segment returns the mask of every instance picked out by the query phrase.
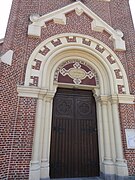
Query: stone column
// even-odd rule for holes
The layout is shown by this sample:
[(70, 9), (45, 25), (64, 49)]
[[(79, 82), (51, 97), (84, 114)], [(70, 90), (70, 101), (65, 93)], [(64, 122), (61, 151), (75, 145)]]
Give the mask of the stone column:
[(44, 130), (45, 116), (45, 110), (46, 106), (45, 101), (45, 96), (43, 100), (42, 114), (41, 127), (41, 131), (40, 135), (41, 133), (40, 142), (40, 161), (41, 163), (42, 155), (42, 150), (43, 142), (44, 134)]
[(110, 163), (112, 159), (111, 154), (110, 141), (109, 126), (108, 119), (107, 106), (108, 100), (107, 96), (102, 96), (101, 99), (102, 111), (103, 127), (104, 143), (104, 148), (105, 146), (104, 151), (104, 162), (108, 163), (108, 162)]
[(40, 149), (40, 133), (41, 127), (42, 111), (43, 99), (43, 95), (39, 95), (37, 102), (36, 116), (35, 121), (35, 127), (34, 134), (33, 145), (32, 154), (32, 158), (30, 166), (30, 169), (29, 180), (40, 180), (40, 163), (39, 159)]
[(102, 113), (103, 129), (104, 145), (104, 156), (103, 167), (104, 171), (103, 169), (104, 172), (102, 172), (106, 175), (107, 174), (113, 174), (114, 172), (114, 164), (112, 160), (111, 144), (110, 139), (110, 134), (109, 130), (110, 132), (109, 125), (108, 110), (108, 96), (104, 96), (106, 95), (100, 97), (100, 98), (102, 109)]
[(116, 154), (116, 161), (117, 171), (117, 175), (122, 176), (128, 176), (128, 171), (127, 164), (124, 158), (123, 153), (122, 141), (121, 134), (120, 122), (119, 118), (118, 107), (118, 103), (117, 96), (113, 96), (111, 97), (112, 109), (113, 118), (114, 132), (115, 138)]
[(98, 132), (98, 136), (99, 150), (100, 164), (100, 171), (102, 171), (102, 164), (104, 157), (104, 146), (103, 131), (102, 116), (101, 106), (101, 102), (99, 101), (97, 101), (99, 100), (95, 98), (96, 100), (97, 114), (97, 122)]
[(115, 142), (114, 133), (113, 119), (112, 112), (112, 107), (110, 101), (108, 101), (108, 112), (109, 126), (110, 140), (111, 144), (112, 158), (113, 162), (115, 162), (116, 154)]
[[(99, 89), (94, 88), (96, 89), (92, 90), (93, 91), (93, 95), (95, 98), (96, 102), (96, 106), (97, 110), (96, 109), (97, 115), (97, 120), (98, 134), (99, 151), (100, 162), (100, 166), (102, 164), (104, 157), (104, 146), (103, 131), (102, 117), (101, 102), (99, 97), (100, 91), (99, 93)], [(101, 167), (100, 168), (101, 170)]]
[(42, 151), (41, 168), (41, 179), (49, 179), (49, 163), (50, 147), (51, 131), (52, 114), (52, 105), (53, 101), (54, 93), (48, 92), (45, 98), (45, 116), (44, 131), (43, 144)]

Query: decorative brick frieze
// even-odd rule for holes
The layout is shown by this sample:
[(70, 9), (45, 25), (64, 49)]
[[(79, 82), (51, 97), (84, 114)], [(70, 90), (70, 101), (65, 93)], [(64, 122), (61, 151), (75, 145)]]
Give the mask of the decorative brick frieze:
[(91, 42), (90, 39), (83, 38), (82, 43), (88, 46), (90, 46)]
[(31, 79), (29, 85), (32, 86), (38, 86), (38, 83), (39, 77), (35, 76), (31, 76)]
[(76, 37), (72, 36), (67, 36), (69, 37), (66, 37), (68, 43), (72, 42), (76, 42)]
[(44, 46), (44, 48), (43, 46), (41, 50), (40, 48), (40, 53), (44, 55), (46, 55), (50, 50), (48, 47)]
[(120, 70), (121, 69), (115, 69), (114, 71), (117, 79), (122, 79), (122, 74)]
[(32, 66), (32, 69), (39, 70), (40, 70), (40, 67), (42, 62), (39, 60), (35, 59), (34, 62), (35, 60), (35, 65)]
[(125, 94), (125, 89), (123, 85), (118, 85), (118, 90), (119, 94)]
[(101, 53), (105, 52), (104, 51), (104, 48), (100, 45), (97, 45), (95, 49)]
[(110, 54), (107, 58), (110, 63), (113, 64), (116, 62), (114, 58), (113, 58)]
[(63, 43), (59, 40), (61, 39), (56, 39), (51, 42), (55, 47), (61, 45)]
[[(65, 34), (58, 36), (55, 37), (55, 36), (51, 39), (44, 41), (44, 43), (42, 43), (40, 47), (36, 53), (35, 58), (41, 61), (40, 67), (43, 67), (44, 65), (44, 63), (47, 59), (48, 52), (51, 53), (53, 53), (57, 47), (61, 46), (62, 47), (68, 46), (72, 46), (72, 43), (76, 44), (77, 46), (80, 45), (82, 46), (83, 45), (87, 46), (93, 50), (94, 52), (95, 50), (99, 52), (105, 60), (110, 62), (110, 66), (113, 71), (114, 71), (116, 80), (117, 79), (121, 79), (118, 81), (117, 80), (118, 91), (120, 94), (123, 93), (127, 92), (127, 84), (123, 78), (127, 76), (122, 74), (124, 73), (124, 70), (120, 69), (120, 64), (119, 60), (115, 60), (118, 58), (113, 55), (113, 52), (109, 52), (109, 49), (107, 49), (106, 45), (101, 42), (94, 39), (88, 36), (85, 37), (81, 35), (73, 33), (74, 34)], [(29, 73), (31, 67), (30, 63), (31, 63), (33, 68), (33, 63), (35, 66), (35, 61), (33, 58), (28, 65), (26, 75), (27, 77), (27, 74), (31, 75), (31, 77), (29, 77), (29, 83), (28, 82), (28, 77), (26, 78), (27, 82), (25, 82), (25, 86), (30, 83), (30, 85), (39, 86), (40, 86), (40, 84), (43, 72), (42, 74), (42, 72), (43, 68), (41, 68), (41, 70), (39, 72), (31, 70), (31, 72)], [(57, 42), (57, 39), (59, 39), (59, 42), (62, 42), (56, 46), (55, 46), (53, 42)], [(45, 51), (46, 47), (50, 50), (49, 51)], [(45, 55), (43, 55), (44, 51), (46, 52)]]

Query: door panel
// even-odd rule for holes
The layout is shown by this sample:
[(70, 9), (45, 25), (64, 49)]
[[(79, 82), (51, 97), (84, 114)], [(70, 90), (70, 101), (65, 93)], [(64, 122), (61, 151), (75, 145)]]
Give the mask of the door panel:
[(96, 114), (95, 101), (91, 91), (65, 89), (59, 88), (54, 99), (53, 106), (52, 128), (51, 139), (50, 162), (50, 178), (61, 178), (82, 177), (86, 177), (99, 176), (99, 165), (98, 148), (97, 129)]

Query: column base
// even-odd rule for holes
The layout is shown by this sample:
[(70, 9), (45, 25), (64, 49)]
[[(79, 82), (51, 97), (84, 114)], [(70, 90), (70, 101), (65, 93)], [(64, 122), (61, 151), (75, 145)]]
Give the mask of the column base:
[(110, 160), (104, 160), (104, 161), (101, 166), (101, 170), (103, 173), (104, 174), (115, 174), (115, 164)]
[(117, 160), (116, 163), (116, 174), (119, 176), (128, 176), (128, 169), (126, 161), (122, 159), (123, 160)]
[(31, 161), (30, 166), (29, 179), (30, 180), (40, 180), (40, 165), (38, 161)]
[(118, 176), (114, 174), (105, 174), (101, 173), (101, 176), (102, 180), (135, 180), (135, 176)]
[(47, 179), (50, 179), (49, 174), (49, 164), (48, 160), (42, 160), (41, 163), (41, 179), (45, 179), (43, 180)]
[(101, 178), (103, 178), (103, 180), (134, 180), (135, 178), (135, 176), (128, 176), (128, 169), (126, 161), (123, 159), (117, 159), (116, 163), (111, 164), (109, 161), (104, 161), (102, 165), (103, 168), (101, 174)]

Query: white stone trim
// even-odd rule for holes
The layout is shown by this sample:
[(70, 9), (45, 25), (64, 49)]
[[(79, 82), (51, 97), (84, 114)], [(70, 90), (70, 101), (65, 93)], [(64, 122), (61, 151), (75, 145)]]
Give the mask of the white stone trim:
[[(115, 144), (116, 140), (121, 142), (118, 137), (121, 135), (117, 133), (120, 132), (119, 128), (117, 125), (117, 130), (114, 131), (114, 135), (111, 131), (112, 130), (113, 131), (114, 122), (117, 118), (117, 122), (119, 122), (119, 118), (118, 113), (115, 113), (115, 108), (113, 112), (113, 110), (109, 104), (111, 102), (115, 103), (117, 105), (118, 100), (117, 96), (114, 96), (100, 95), (100, 89), (96, 87), (90, 87), (90, 89), (94, 91), (97, 104), (97, 109), (98, 131), (99, 139), (100, 159), (100, 169), (102, 173), (107, 174), (113, 175), (114, 174), (121, 176), (127, 176), (128, 174), (127, 166), (126, 162), (123, 158), (123, 154), (122, 147), (119, 147), (120, 143), (117, 144), (118, 152), (118, 156), (121, 150), (122, 154), (121, 155), (117, 157), (115, 152), (116, 148)], [(41, 178), (49, 178), (49, 163), (50, 141), (51, 129), (52, 107), (52, 101), (57, 87), (58, 86), (54, 85), (54, 91), (46, 91), (46, 95), (45, 93), (37, 94), (39, 98), (40, 103), (38, 103), (37, 109), (38, 119), (38, 123), (42, 121), (42, 126), (43, 124), (44, 128), (42, 131), (42, 127), (38, 124), (38, 126), (40, 130), (37, 131), (38, 133), (38, 138), (36, 138), (36, 144), (40, 142), (40, 146), (32, 146), (36, 148), (34, 149), (36, 150), (33, 149), (33, 158), (31, 162), (30, 171), (30, 180), (38, 180)], [(108, 121), (109, 117), (114, 111), (115, 115), (115, 120), (113, 117), (113, 122), (112, 120), (113, 125)], [(112, 152), (111, 147), (111, 143), (114, 142), (114, 149)], [(44, 101), (44, 105), (42, 107), (42, 105)], [(106, 137), (110, 137), (107, 140)], [(102, 112), (103, 118), (101, 115)], [(108, 125), (105, 123), (109, 123)], [(39, 150), (42, 149), (42, 151)], [(40, 154), (41, 152), (42, 156)]]
[[(111, 80), (110, 78), (110, 86), (112, 86), (111, 91), (113, 91), (112, 93), (113, 95), (115, 91), (116, 95), (118, 93), (117, 88), (118, 85), (123, 85), (124, 89), (124, 93), (129, 94), (129, 90), (127, 77), (124, 69), (123, 66), (118, 58), (114, 52), (106, 45), (102, 42), (92, 37), (84, 35), (73, 33), (64, 33), (66, 34), (56, 35), (44, 41), (40, 44), (37, 47), (32, 54), (29, 60), (26, 73), (25, 84), (27, 86), (29, 86), (30, 78), (33, 70), (31, 69), (33, 63), (34, 65), (34, 59), (38, 59), (42, 62), (40, 70), (40, 73), (38, 86), (40, 87), (42, 83), (41, 80), (43, 75), (42, 72), (46, 64), (50, 63), (49, 61), (58, 54), (62, 53), (64, 51), (71, 51), (73, 48), (79, 51), (81, 49), (80, 54), (83, 52), (87, 52), (90, 54), (91, 54), (97, 58), (103, 65), (107, 70), (108, 68), (108, 74), (110, 71), (111, 75), (109, 77), (114, 79)], [(120, 73), (122, 74), (122, 79), (116, 81), (116, 79), (114, 71), (116, 69), (120, 69)], [(50, 50), (45, 56), (44, 56), (39, 53), (39, 51), (43, 49), (45, 46), (51, 49)], [(50, 43), (54, 40), (58, 39), (63, 43), (58, 46), (54, 47), (52, 43)], [(102, 53), (101, 53), (95, 49), (98, 44), (104, 48), (104, 52)], [(67, 37), (71, 37), (71, 36), (76, 38), (76, 42), (67, 42), (66, 36)], [(106, 57), (109, 55), (110, 55), (115, 62), (114, 64), (110, 64)], [(91, 43), (90, 46), (83, 44), (83, 39), (87, 39), (88, 42), (88, 39)], [(97, 64), (99, 63), (98, 61)], [(103, 60), (104, 58), (104, 62)]]
[[(39, 100), (42, 101), (38, 107), (37, 105), (37, 110), (40, 110), (40, 113), (36, 113), (41, 115), (37, 116), (38, 120), (38, 126), (40, 130), (37, 130), (38, 136), (38, 138), (36, 138), (36, 141), (40, 141), (41, 144), (43, 144), (44, 148), (41, 145), (41, 150), (43, 148), (42, 152), (42, 156), (40, 158), (40, 153), (41, 151), (37, 149), (37, 142), (36, 143), (36, 147), (35, 145), (36, 150), (33, 154), (34, 160), (33, 158), (31, 162), (30, 173), (30, 180), (37, 180), (41, 178), (49, 178), (49, 152), (50, 147), (49, 147), (51, 132), (51, 116), (52, 104), (52, 100), (56, 91), (56, 85), (54, 85), (54, 91), (42, 90), (36, 89), (37, 93), (37, 97), (39, 97)], [(108, 141), (111, 143), (113, 141), (109, 140), (105, 141), (106, 133), (103, 137), (103, 132), (109, 132), (108, 137), (112, 138), (113, 140), (113, 136), (109, 133), (112, 129), (114, 133), (113, 125), (112, 127), (111, 123), (110, 125), (106, 127), (106, 123), (109, 119), (107, 118), (102, 118), (101, 113), (101, 111), (103, 116), (104, 117), (108, 117), (109, 113), (110, 115), (112, 110), (108, 105), (109, 101), (112, 102), (112, 101), (116, 103), (117, 105), (118, 100), (117, 96), (108, 96), (104, 95), (100, 96), (100, 89), (96, 87), (89, 87), (89, 89), (93, 89), (93, 91), (97, 93), (95, 95), (97, 103), (98, 123), (99, 140), (100, 154), (100, 163), (101, 167), (100, 170), (105, 174), (116, 174), (121, 176), (125, 176), (128, 175), (127, 166), (125, 161), (123, 158), (123, 153), (120, 153), (120, 159), (118, 156), (117, 161), (116, 161), (115, 156), (115, 148), (116, 148), (114, 145), (114, 152), (109, 150), (109, 146)], [(44, 129), (40, 135), (40, 139), (39, 137), (39, 133), (41, 129), (39, 124), (39, 120), (41, 121), (41, 116), (42, 118), (42, 126), (44, 123)], [(28, 92), (27, 96), (29, 97), (29, 96), (33, 90), (33, 88), (23, 87), (21, 91), (28, 89), (29, 94)], [(109, 154), (110, 158), (106, 159), (107, 158), (104, 153), (104, 152), (108, 151), (110, 155)], [(115, 133), (117, 139), (118, 139), (119, 126), (117, 126), (117, 135), (115, 130)], [(115, 114), (115, 121), (117, 116), (118, 119), (119, 118), (118, 114)], [(104, 105), (104, 110), (101, 108), (102, 104)], [(44, 100), (45, 105), (41, 108)], [(118, 147), (117, 147), (120, 151), (123, 148)], [(118, 142), (117, 146), (121, 145)], [(37, 128), (37, 126), (35, 126), (35, 131)], [(46, 136), (46, 139), (42, 138)], [(117, 168), (117, 171), (115, 171), (115, 168)], [(20, 85), (18, 88), (21, 89)], [(106, 146), (104, 146), (105, 144), (104, 143), (106, 142)], [(30, 93), (30, 88), (31, 88), (31, 92)], [(44, 109), (45, 107), (45, 111), (44, 113)], [(115, 160), (116, 162), (116, 166), (115, 164)], [(107, 112), (108, 115), (106, 115)], [(105, 131), (102, 130), (105, 129)], [(115, 108), (114, 111), (115, 113)], [(106, 114), (104, 111), (105, 110)], [(44, 131), (44, 136), (43, 134)], [(123, 173), (124, 170), (124, 175)], [(41, 172), (41, 177), (40, 175)]]
[[(128, 176), (128, 170), (126, 162), (123, 156), (123, 150), (122, 146), (120, 130), (120, 126), (118, 126), (120, 122), (118, 113), (115, 113), (119, 103), (124, 102), (132, 104), (134, 100), (133, 96), (129, 94), (129, 90), (127, 78), (125, 71), (120, 61), (113, 51), (109, 48), (103, 43), (89, 36), (68, 33), (66, 34), (58, 35), (50, 38), (41, 43), (34, 51), (29, 59), (28, 64), (26, 71), (26, 77), (24, 86), (18, 86), (18, 95), (21, 96), (38, 98), (38, 102), (40, 101), (37, 106), (37, 113), (36, 120), (36, 122), (38, 118), (37, 128), (35, 128), (35, 136), (39, 137), (34, 140), (40, 147), (33, 146), (33, 154), (31, 163), (30, 168), (30, 180), (35, 180), (34, 177), (38, 180), (41, 178), (49, 178), (49, 164), (50, 142), (51, 128), (52, 106), (52, 101), (58, 87), (73, 88), (74, 85), (58, 83), (54, 82), (54, 75), (57, 68), (63, 63), (74, 58), (83, 61), (93, 68), (96, 72), (98, 76), (99, 80), (99, 86), (91, 86), (75, 85), (77, 89), (88, 89), (93, 91), (96, 100), (97, 112), (98, 131), (100, 155), (100, 171), (104, 174), (116, 175), (123, 176)], [(30, 78), (32, 71), (32, 66), (36, 57), (38, 57), (42, 62), (39, 75), (39, 82), (38, 87), (29, 86)], [(125, 94), (118, 94), (117, 87), (119, 81), (117, 81), (114, 70), (119, 68), (123, 78), (122, 80), (125, 87)], [(45, 57), (39, 55), (39, 51), (44, 48), (44, 47), (49, 44), (49, 47), (55, 47), (47, 53)], [(50, 45), (51, 41), (57, 39), (62, 40), (62, 44), (56, 47), (51, 44)], [(66, 37), (76, 37), (77, 42), (71, 43), (67, 43)], [(102, 46), (105, 50), (104, 53), (98, 52), (95, 48), (97, 44)], [(107, 59), (107, 55), (111, 55), (113, 61), (114, 59), (116, 63), (111, 64)], [(92, 45), (88, 46), (82, 43), (84, 38), (90, 41)], [(117, 127), (117, 131), (113, 129)], [(41, 126), (41, 122), (44, 127)]]
[(41, 17), (37, 15), (35, 17), (35, 14), (30, 16), (30, 19), (32, 22), (33, 23), (28, 26), (28, 35), (40, 37), (41, 35), (41, 27), (45, 27), (45, 23), (51, 20), (54, 20), (55, 23), (66, 25), (66, 13), (68, 13), (74, 10), (78, 16), (82, 15), (82, 13), (84, 13), (88, 15), (89, 17), (93, 19), (91, 26), (93, 31), (102, 32), (103, 32), (103, 30), (107, 31), (110, 35), (111, 37), (109, 38), (113, 41), (114, 45), (114, 49), (117, 50), (121, 51), (126, 50), (125, 43), (125, 41), (121, 38), (123, 37), (123, 33), (119, 30), (115, 30), (98, 16), (81, 2), (80, 1), (76, 1), (78, 2), (73, 3), (62, 8), (45, 15), (41, 16)]
[(47, 89), (43, 89), (42, 87), (42, 89), (37, 87), (27, 86), (18, 85), (17, 88), (18, 96), (21, 97), (29, 97), (38, 98), (40, 94), (41, 95), (42, 93), (43, 97), (47, 92)]
[(32, 156), (31, 164), (30, 169), (30, 180), (35, 180), (40, 179), (40, 160), (39, 162), (40, 156), (40, 135), (42, 124), (41, 126), (42, 122), (42, 118), (43, 104), (43, 99), (42, 95), (40, 96), (39, 97), (37, 101), (37, 105), (36, 114), (35, 123), (34, 136), (33, 141)]
[(135, 96), (134, 95), (126, 94), (119, 94), (118, 97), (118, 101), (119, 103), (130, 104), (135, 104)]
[(65, 14), (60, 14), (56, 15), (53, 19), (55, 24), (56, 23), (59, 24), (66, 25), (66, 18)]
[(0, 59), (2, 62), (11, 66), (12, 64), (13, 56), (13, 52), (14, 54), (13, 50), (8, 50), (7, 52), (0, 57)]
[[(40, 93), (41, 94), (42, 94), (44, 97), (47, 92), (47, 89), (42, 89), (37, 87), (37, 88), (32, 86), (28, 86), (18, 85), (17, 88), (18, 96), (21, 97), (27, 97), (38, 98)], [(134, 99), (135, 101), (135, 97), (134, 95), (126, 94), (117, 94), (119, 95), (108, 96), (108, 98), (113, 97), (113, 98), (117, 98), (118, 103), (123, 104), (121, 103), (126, 104), (135, 104)], [(97, 88), (98, 90), (99, 88), (99, 86), (91, 86), (85, 85), (81, 86), (70, 84), (68, 85), (69, 84), (59, 83), (55, 85), (61, 87), (63, 86), (67, 88), (68, 88), (69, 85), (70, 85), (70, 87), (74, 88), (74, 87), (82, 89), (87, 89), (88, 91), (90, 87), (93, 89)]]
[(1, 45), (4, 41), (4, 38), (2, 39), (0, 39), (0, 43)]

